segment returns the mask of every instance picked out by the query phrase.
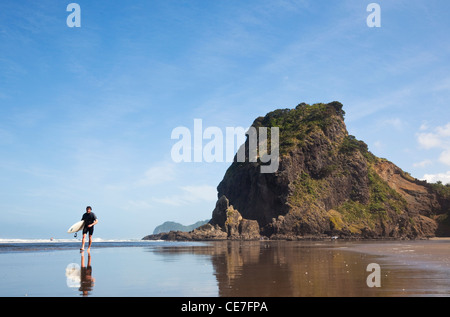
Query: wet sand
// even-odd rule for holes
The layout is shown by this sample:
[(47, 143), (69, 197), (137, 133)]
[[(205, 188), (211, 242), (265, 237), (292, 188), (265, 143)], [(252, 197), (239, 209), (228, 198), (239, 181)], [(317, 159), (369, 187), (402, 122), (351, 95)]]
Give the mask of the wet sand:
[[(100, 296), (141, 297), (145, 296), (192, 297), (365, 297), (450, 296), (450, 239), (421, 241), (275, 241), (190, 243), (176, 242), (158, 242), (106, 245), (94, 244), (91, 252), (80, 253), (70, 246), (49, 249), (36, 246), (26, 249), (0, 248), (0, 296), (30, 296), (59, 297)], [(366, 280), (371, 272), (366, 269), (371, 262), (380, 266), (380, 287), (369, 287)]]
[[(438, 241), (375, 241), (353, 242), (340, 241), (330, 242), (289, 242), (285, 241), (257, 242), (225, 242), (183, 251), (183, 247), (163, 252), (194, 252), (198, 254), (210, 254), (218, 284), (219, 296), (292, 297), (344, 297), (439, 296), (450, 296), (450, 240), (440, 240)], [(381, 287), (368, 287), (367, 278), (372, 271), (366, 271), (371, 263), (379, 263)]]

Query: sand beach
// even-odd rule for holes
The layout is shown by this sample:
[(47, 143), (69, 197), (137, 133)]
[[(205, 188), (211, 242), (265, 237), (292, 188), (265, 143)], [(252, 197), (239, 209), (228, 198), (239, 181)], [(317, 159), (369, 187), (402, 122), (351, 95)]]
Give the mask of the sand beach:
[[(78, 242), (56, 241), (49, 242), (39, 241), (0, 241), (0, 297), (337, 297), (371, 297), (450, 296), (450, 239), (434, 239), (413, 241), (260, 241), (174, 242), (152, 241), (123, 241), (95, 242), (90, 252), (79, 252)], [(373, 262), (380, 266), (381, 287), (369, 287), (366, 280), (371, 272), (366, 269)]]

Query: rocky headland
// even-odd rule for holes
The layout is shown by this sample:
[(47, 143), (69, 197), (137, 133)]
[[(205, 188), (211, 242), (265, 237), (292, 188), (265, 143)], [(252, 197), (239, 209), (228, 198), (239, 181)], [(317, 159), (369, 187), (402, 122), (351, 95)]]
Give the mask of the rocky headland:
[(278, 109), (253, 121), (252, 127), (279, 127), (279, 167), (276, 173), (260, 173), (262, 162), (238, 162), (236, 158), (228, 169), (218, 187), (218, 199), (209, 223), (189, 232), (174, 231), (150, 235), (142, 238), (148, 240), (215, 240), (236, 239), (247, 240), (270, 239), (321, 239), (333, 237), (361, 239), (416, 239), (450, 235), (450, 185), (432, 184), (415, 179), (387, 159), (379, 158), (372, 154), (365, 143), (348, 134), (344, 120), (345, 113), (340, 102), (310, 105), (303, 103), (292, 109)]

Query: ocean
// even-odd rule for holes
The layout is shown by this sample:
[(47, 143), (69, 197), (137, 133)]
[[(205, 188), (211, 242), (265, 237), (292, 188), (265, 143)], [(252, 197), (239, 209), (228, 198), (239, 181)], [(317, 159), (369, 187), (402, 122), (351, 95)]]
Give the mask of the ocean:
[(80, 241), (75, 239), (61, 240), (42, 240), (0, 239), (0, 297), (181, 297), (185, 298), (206, 297), (378, 297), (450, 297), (450, 239), (407, 241), (314, 241), (254, 241), (178, 242), (131, 240), (94, 240), (91, 251), (79, 253)]

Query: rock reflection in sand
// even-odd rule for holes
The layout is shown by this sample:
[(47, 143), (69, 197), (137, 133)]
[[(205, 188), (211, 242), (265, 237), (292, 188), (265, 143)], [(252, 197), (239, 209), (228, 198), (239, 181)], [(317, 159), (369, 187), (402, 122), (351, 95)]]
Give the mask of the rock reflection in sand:
[[(404, 242), (359, 242), (281, 241), (256, 241), (252, 242), (224, 241), (207, 244), (157, 248), (152, 251), (164, 255), (186, 253), (209, 256), (213, 265), (219, 289), (219, 296), (278, 296), (289, 297), (312, 296), (385, 296), (450, 295), (450, 270), (448, 266), (433, 266), (431, 262), (420, 262), (421, 257), (416, 252), (404, 250), (413, 250), (410, 246), (404, 247)], [(413, 242), (415, 250), (426, 250), (430, 253), (436, 253), (435, 261), (449, 260), (448, 244), (441, 246), (431, 243), (425, 246), (418, 242)], [(381, 287), (368, 287), (366, 280), (370, 273), (366, 270), (369, 263), (378, 263), (381, 268)], [(415, 259), (403, 257), (405, 253), (411, 256), (416, 254)], [(435, 246), (436, 251), (431, 250), (430, 246)], [(395, 248), (403, 252), (395, 252)]]

